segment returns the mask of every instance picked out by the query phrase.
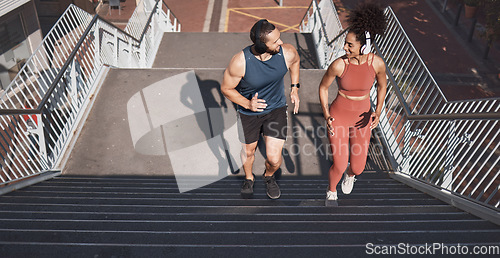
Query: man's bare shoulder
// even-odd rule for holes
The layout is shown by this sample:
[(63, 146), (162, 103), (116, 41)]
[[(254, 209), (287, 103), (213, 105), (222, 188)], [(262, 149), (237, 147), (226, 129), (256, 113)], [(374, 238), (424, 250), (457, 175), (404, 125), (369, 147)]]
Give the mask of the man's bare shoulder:
[(232, 58), (229, 65), (232, 66), (237, 66), (244, 65), (245, 63), (245, 56), (243, 52), (244, 51), (239, 51), (241, 52), (236, 53)]
[(292, 44), (286, 43), (284, 43), (280, 46), (282, 46), (284, 50), (290, 50), (295, 51), (296, 49)]
[(243, 52), (244, 51), (241, 51), (239, 52), (233, 56), (228, 66), (227, 70), (233, 75), (238, 76), (244, 74), (245, 70), (245, 56)]
[(286, 43), (282, 44), (281, 47), (282, 47), (285, 54), (292, 53), (293, 53), (294, 55), (298, 53), (297, 52), (296, 48), (293, 45)]

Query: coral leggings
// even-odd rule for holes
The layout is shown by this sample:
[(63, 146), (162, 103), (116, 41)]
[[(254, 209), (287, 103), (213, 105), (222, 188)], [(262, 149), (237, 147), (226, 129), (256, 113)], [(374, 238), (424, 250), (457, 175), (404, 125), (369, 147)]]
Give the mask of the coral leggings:
[(333, 164), (329, 170), (330, 191), (335, 191), (336, 187), (348, 165), (350, 159), (350, 169), (356, 176), (363, 172), (366, 162), (371, 133), (370, 125), (371, 119), (371, 115), (370, 102), (369, 98), (360, 101), (350, 100), (344, 97), (339, 94), (330, 106), (330, 115), (335, 119), (332, 123), (334, 134), (333, 136), (329, 134), (330, 145), (333, 157)]

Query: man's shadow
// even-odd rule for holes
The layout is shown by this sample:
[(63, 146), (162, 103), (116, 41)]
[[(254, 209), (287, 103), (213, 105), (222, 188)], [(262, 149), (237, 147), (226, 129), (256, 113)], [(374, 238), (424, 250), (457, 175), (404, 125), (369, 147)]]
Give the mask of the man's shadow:
[[(228, 141), (239, 141), (244, 138), (240, 127), (239, 132), (238, 139), (232, 139), (233, 135), (230, 135), (231, 139), (225, 137), (224, 131), (237, 123), (237, 108), (235, 104), (225, 98), (221, 90), (221, 86), (219, 82), (215, 80), (201, 80), (197, 74), (196, 78), (206, 111), (207, 112), (201, 112), (196, 115), (196, 120), (207, 140), (218, 136), (222, 138), (222, 142), (213, 144), (209, 144), (211, 151), (218, 160), (220, 176), (227, 176), (228, 169), (233, 174), (238, 174), (242, 163), (241, 158), (241, 145), (239, 150), (231, 150)], [(287, 149), (284, 146), (283, 153), (283, 159), (287, 170), (291, 173), (295, 173), (295, 166)], [(194, 105), (191, 103), (190, 92), (184, 88), (181, 91), (181, 100), (186, 106), (194, 109)], [(261, 137), (257, 149), (266, 157), (265, 140)], [(206, 123), (207, 116), (209, 128), (204, 128)], [(281, 169), (276, 173), (279, 177)]]
[[(239, 169), (235, 161), (240, 158), (236, 151), (230, 151), (230, 145), (226, 139), (224, 133), (231, 125), (236, 124), (236, 117), (230, 116), (232, 105), (228, 105), (229, 101), (225, 98), (220, 89), (220, 83), (214, 80), (202, 80), (196, 75), (196, 85), (198, 85), (203, 101), (205, 112), (201, 112), (195, 109), (192, 94), (198, 94), (185, 87), (181, 88), (181, 102), (186, 106), (196, 111), (195, 117), (198, 125), (205, 137), (206, 142), (210, 140), (208, 145), (214, 157), (218, 160), (219, 167), (218, 176), (223, 177), (228, 176), (228, 170), (233, 174), (237, 174)], [(221, 141), (217, 140), (220, 136)], [(195, 82), (190, 82), (190, 84)]]

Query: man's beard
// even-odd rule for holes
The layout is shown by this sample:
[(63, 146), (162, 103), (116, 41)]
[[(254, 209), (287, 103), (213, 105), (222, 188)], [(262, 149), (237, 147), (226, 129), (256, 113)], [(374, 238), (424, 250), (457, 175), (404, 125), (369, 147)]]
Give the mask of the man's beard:
[(278, 48), (274, 50), (269, 50), (269, 48), (266, 52), (272, 55), (278, 54), (279, 52), (279, 48)]

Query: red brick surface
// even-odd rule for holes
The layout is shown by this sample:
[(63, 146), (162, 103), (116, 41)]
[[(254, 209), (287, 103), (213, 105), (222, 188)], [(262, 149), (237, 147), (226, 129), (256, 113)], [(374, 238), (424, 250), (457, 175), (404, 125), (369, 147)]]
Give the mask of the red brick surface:
[[(451, 32), (449, 27), (431, 7), (435, 0), (421, 1), (391, 0), (380, 0), (379, 3), (383, 6), (391, 6), (414, 46), (432, 74), (443, 74), (447, 76), (472, 76), (478, 71), (493, 79), (488, 85), (456, 84), (449, 82), (440, 83), (440, 86), (449, 99), (474, 98), (500, 96), (498, 70), (500, 55), (500, 51), (494, 47), (490, 50), (490, 60), (484, 63), (480, 56), (473, 54), (466, 42), (461, 41)], [(265, 18), (273, 22), (281, 32), (298, 32), (298, 26), (312, 0), (283, 0), (283, 7), (278, 7), (279, 0), (228, 0), (227, 10), (218, 15), (226, 16), (224, 31), (229, 32), (248, 32), (251, 27), (258, 19)], [(164, 0), (182, 24), (182, 31), (189, 32), (199, 32), (203, 31), (209, 0)], [(362, 0), (334, 0), (339, 16), (344, 27), (348, 26), (346, 20), (349, 10)], [(126, 0), (123, 5), (121, 19), (125, 17), (135, 4), (135, 0)], [(115, 11), (109, 19), (118, 19)], [(224, 0), (214, 0), (220, 7)], [(220, 19), (212, 19), (217, 24)], [(219, 26), (211, 24), (211, 29)]]

